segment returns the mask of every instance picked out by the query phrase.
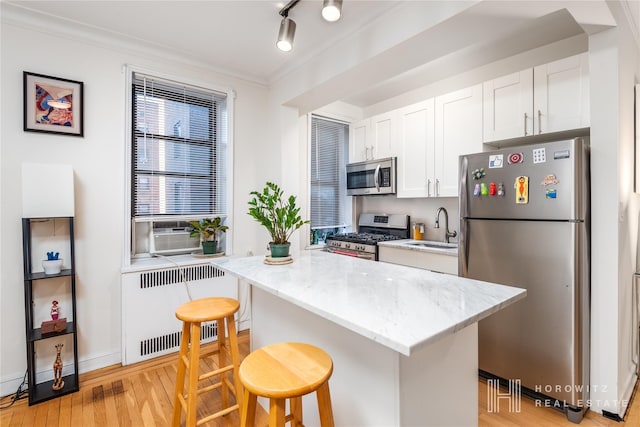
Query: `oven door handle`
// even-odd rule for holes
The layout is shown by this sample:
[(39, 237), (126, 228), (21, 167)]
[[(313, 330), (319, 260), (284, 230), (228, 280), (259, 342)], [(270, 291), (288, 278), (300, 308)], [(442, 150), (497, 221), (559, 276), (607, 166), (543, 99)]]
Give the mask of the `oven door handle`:
[(358, 257), (358, 254), (354, 252), (352, 252), (342, 251), (338, 249), (333, 249), (333, 251), (332, 252), (336, 254), (345, 255), (354, 257)]
[(375, 170), (375, 184), (377, 192), (380, 192), (379, 171), (380, 173), (381, 166), (382, 165), (378, 164)]

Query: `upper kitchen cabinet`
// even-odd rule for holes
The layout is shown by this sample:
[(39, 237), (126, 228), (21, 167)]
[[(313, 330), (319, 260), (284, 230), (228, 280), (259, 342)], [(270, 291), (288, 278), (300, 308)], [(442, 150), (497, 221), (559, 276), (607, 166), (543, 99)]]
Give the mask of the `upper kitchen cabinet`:
[(478, 85), (437, 97), (435, 101), (435, 133), (434, 168), (435, 196), (442, 197), (458, 197), (458, 183), (459, 179), (458, 172), (459, 156), (482, 151), (482, 85)]
[(484, 142), (500, 140), (529, 135), (533, 133), (532, 111), (533, 105), (533, 69), (529, 69), (488, 81), (483, 84), (483, 111), (484, 115), (483, 138)]
[(456, 197), (458, 193), (458, 159), (460, 155), (482, 151), (482, 85), (478, 85), (457, 91), (406, 107), (400, 110), (400, 146), (398, 156), (398, 182), (397, 197)]
[(349, 163), (395, 156), (397, 152), (395, 144), (398, 138), (398, 113), (395, 109), (394, 111), (383, 113), (361, 121), (352, 124), (351, 131)]
[(483, 138), (484, 142), (488, 142), (533, 135), (590, 127), (588, 55), (583, 53), (489, 81), (483, 84), (483, 111), (484, 115)]
[(435, 182), (433, 181), (435, 172), (433, 164), (435, 137), (435, 101), (434, 98), (399, 109), (400, 133), (400, 141), (398, 154), (397, 187), (397, 197), (427, 197), (433, 195)]
[(538, 134), (590, 127), (589, 78), (588, 55), (584, 53), (543, 65), (534, 68), (534, 132)]

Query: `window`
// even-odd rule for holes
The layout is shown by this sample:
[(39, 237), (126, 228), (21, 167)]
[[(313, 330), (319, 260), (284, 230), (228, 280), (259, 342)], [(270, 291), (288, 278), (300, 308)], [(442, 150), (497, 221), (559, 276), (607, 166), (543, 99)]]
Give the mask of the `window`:
[(139, 224), (133, 232), (133, 248), (140, 246), (135, 241), (138, 234), (147, 235), (153, 228), (172, 227), (186, 225), (184, 221), (207, 217), (227, 217), (227, 160), (228, 132), (227, 93), (192, 86), (136, 72), (132, 75), (131, 214), (133, 224)]
[(350, 223), (351, 213), (351, 197), (346, 196), (345, 173), (345, 167), (348, 157), (349, 124), (313, 115), (311, 119), (311, 129), (310, 208), (311, 226), (313, 243), (324, 240), (327, 235), (340, 231)]

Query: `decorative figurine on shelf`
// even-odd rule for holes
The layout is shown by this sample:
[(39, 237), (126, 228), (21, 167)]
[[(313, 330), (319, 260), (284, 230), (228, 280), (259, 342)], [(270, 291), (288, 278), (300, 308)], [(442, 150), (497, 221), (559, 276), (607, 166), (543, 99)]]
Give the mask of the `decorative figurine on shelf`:
[(53, 383), (52, 388), (55, 391), (61, 390), (64, 386), (64, 382), (62, 379), (62, 369), (63, 365), (61, 357), (61, 350), (64, 344), (60, 343), (55, 345), (57, 353), (56, 358), (53, 365), (54, 375), (54, 379)]
[(59, 312), (58, 301), (54, 300), (52, 303), (52, 306), (50, 312), (52, 320), (57, 320), (59, 316)]

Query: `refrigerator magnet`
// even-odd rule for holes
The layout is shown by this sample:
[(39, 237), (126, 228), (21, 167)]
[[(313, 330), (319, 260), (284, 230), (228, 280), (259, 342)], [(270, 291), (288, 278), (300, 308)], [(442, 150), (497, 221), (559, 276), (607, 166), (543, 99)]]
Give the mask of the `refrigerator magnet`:
[(529, 178), (526, 176), (518, 176), (515, 181), (514, 186), (516, 190), (516, 204), (528, 204), (528, 196)]
[(485, 173), (484, 168), (478, 168), (480, 169), (476, 169), (472, 172), (472, 176), (474, 180), (478, 180), (483, 178), (485, 175)]
[(541, 183), (542, 186), (553, 185), (558, 184), (559, 182), (555, 174), (548, 174)]
[(498, 184), (497, 194), (498, 196), (503, 197), (505, 196), (505, 190), (504, 185), (502, 182)]
[(545, 193), (545, 197), (548, 199), (555, 199), (557, 198), (557, 194), (556, 189), (547, 189)]
[(496, 195), (497, 191), (497, 186), (495, 182), (491, 182), (489, 185), (489, 195), (494, 196)]
[(539, 148), (533, 149), (532, 153), (533, 155), (533, 162), (534, 164), (541, 163), (545, 163), (546, 161), (546, 151), (544, 147), (543, 148)]
[(481, 195), (483, 196), (487, 196), (489, 193), (489, 191), (486, 183), (482, 182), (484, 183), (481, 183)]
[(509, 164), (519, 164), (523, 162), (524, 158), (524, 154), (521, 152), (515, 152), (517, 153), (512, 153), (508, 155), (508, 159), (507, 159)]
[(490, 155), (489, 158), (489, 168), (502, 168), (503, 166), (503, 154), (497, 154), (495, 155)]

